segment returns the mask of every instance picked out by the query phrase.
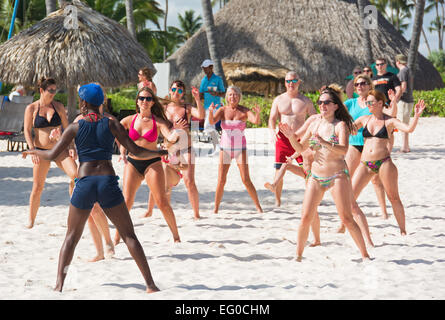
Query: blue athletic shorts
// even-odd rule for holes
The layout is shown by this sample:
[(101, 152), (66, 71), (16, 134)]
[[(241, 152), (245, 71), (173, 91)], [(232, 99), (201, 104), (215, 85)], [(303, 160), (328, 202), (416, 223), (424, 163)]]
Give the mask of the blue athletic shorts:
[(98, 202), (102, 208), (111, 208), (122, 203), (124, 199), (123, 195), (118, 183), (118, 176), (109, 175), (105, 176), (99, 176), (86, 176), (76, 181), (71, 200), (71, 204), (75, 207), (81, 209), (92, 209), (95, 202)]

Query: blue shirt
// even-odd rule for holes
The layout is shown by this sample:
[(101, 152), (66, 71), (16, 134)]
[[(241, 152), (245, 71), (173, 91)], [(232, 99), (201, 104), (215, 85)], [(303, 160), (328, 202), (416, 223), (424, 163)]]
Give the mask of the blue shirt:
[(206, 76), (202, 79), (199, 91), (200, 93), (204, 93), (204, 109), (207, 110), (213, 102), (213, 104), (218, 108), (221, 104), (221, 97), (217, 96), (213, 96), (207, 91), (211, 91), (211, 87), (217, 87), (216, 91), (219, 92), (225, 92), (224, 84), (222, 78), (218, 76), (213, 73), (210, 79)]
[[(358, 98), (351, 98), (353, 99), (348, 99), (344, 104), (347, 108), (350, 114), (354, 121), (360, 117), (366, 115), (371, 115), (370, 111), (369, 111), (368, 107), (363, 108), (362, 109), (358, 103)], [(364, 145), (364, 140), (362, 132), (363, 132), (363, 127), (358, 130), (358, 133), (355, 135), (350, 135), (349, 138), (349, 144), (352, 145), (356, 145), (360, 146)]]

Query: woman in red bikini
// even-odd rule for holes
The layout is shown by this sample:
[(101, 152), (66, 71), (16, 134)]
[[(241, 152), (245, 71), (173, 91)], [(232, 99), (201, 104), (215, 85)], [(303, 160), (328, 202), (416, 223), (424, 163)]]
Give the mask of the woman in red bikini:
[[(146, 159), (138, 157), (130, 153), (126, 155), (126, 150), (121, 144), (120, 148), (121, 158), (125, 164), (123, 182), (123, 193), (128, 210), (132, 208), (137, 191), (143, 180), (145, 180), (172, 233), (175, 242), (180, 242), (175, 216), (165, 193), (165, 181), (164, 172), (162, 166), (161, 157)], [(136, 114), (128, 116), (121, 120), (121, 124), (128, 130), (129, 136), (137, 145), (150, 150), (157, 150), (157, 139), (161, 132), (167, 142), (175, 143), (179, 138), (178, 134), (173, 128), (172, 123), (167, 119), (162, 106), (157, 98), (149, 87), (143, 87), (138, 93), (136, 100)], [(184, 123), (178, 123), (174, 125), (176, 129), (184, 129)], [(115, 244), (119, 244), (120, 238), (119, 233), (116, 231), (115, 240)]]
[[(390, 117), (383, 113), (383, 109), (386, 105), (386, 98), (384, 94), (376, 90), (371, 90), (367, 98), (366, 103), (371, 114), (360, 117), (354, 122), (358, 129), (363, 128), (364, 145), (360, 163), (356, 170), (352, 180), (352, 186), (354, 197), (356, 200), (363, 189), (376, 174), (377, 174), (382, 182), (386, 193), (390, 201), (398, 224), (402, 235), (406, 235), (404, 208), (399, 196), (398, 187), (398, 172), (396, 167), (392, 161), (390, 156), (391, 148), (387, 147), (389, 146), (392, 133), (396, 128), (400, 131), (409, 133), (413, 132), (417, 124), (419, 118), (425, 108), (425, 104), (423, 100), (419, 100), (415, 107), (415, 114), (413, 122), (408, 125), (395, 118)], [(353, 213), (361, 212), (356, 202), (353, 200)]]

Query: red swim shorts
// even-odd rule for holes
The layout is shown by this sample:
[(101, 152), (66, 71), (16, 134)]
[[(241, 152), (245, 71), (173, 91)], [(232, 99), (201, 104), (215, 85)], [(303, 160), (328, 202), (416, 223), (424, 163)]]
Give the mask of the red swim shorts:
[[(290, 142), (284, 135), (280, 130), (278, 133), (279, 138), (277, 138), (277, 141), (275, 147), (275, 168), (278, 169), (280, 168), (282, 164), (286, 162), (286, 157), (289, 157), (295, 153), (295, 151)], [(303, 162), (303, 159), (301, 155), (300, 154), (296, 160), (300, 166)]]

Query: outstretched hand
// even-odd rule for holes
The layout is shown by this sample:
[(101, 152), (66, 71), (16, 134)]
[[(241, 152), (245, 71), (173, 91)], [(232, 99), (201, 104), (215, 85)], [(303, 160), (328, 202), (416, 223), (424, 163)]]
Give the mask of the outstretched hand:
[(253, 109), (257, 115), (258, 114), (261, 112), (261, 108), (258, 104), (254, 104), (256, 105), (253, 107)]
[(390, 101), (393, 101), (395, 98), (395, 91), (393, 89), (389, 89), (387, 93), (388, 93), (388, 97)]
[(281, 123), (278, 124), (279, 128), (279, 130), (289, 139), (294, 133), (290, 126), (288, 124), (279, 122)]
[(187, 128), (188, 128), (188, 123), (185, 119), (182, 118), (178, 119), (178, 120), (174, 122), (173, 127), (175, 129), (183, 130)]
[(420, 116), (426, 107), (424, 100), (419, 100), (417, 104), (415, 106), (415, 115), (416, 117), (420, 117)]
[(200, 100), (199, 90), (195, 87), (193, 85), (191, 92), (192, 96), (196, 99), (194, 100)]

